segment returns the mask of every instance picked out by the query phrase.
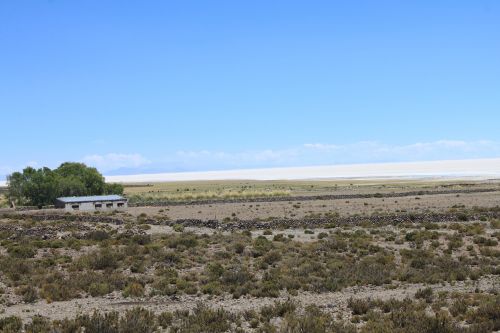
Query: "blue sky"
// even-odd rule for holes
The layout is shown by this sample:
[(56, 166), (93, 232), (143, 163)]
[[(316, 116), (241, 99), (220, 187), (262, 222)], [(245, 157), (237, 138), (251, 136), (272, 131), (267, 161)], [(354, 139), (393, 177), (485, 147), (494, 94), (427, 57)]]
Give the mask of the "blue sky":
[(106, 174), (357, 163), (500, 157), (500, 2), (493, 0), (367, 1), (28, 1), (0, 1), (0, 125), (3, 143), (0, 158), (0, 177), (26, 165), (54, 167), (66, 160), (83, 161), (97, 167)]

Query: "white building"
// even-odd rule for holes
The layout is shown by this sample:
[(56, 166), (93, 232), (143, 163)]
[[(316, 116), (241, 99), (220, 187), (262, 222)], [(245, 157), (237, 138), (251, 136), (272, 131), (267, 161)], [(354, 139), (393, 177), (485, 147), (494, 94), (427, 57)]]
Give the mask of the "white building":
[(67, 211), (104, 211), (119, 210), (127, 208), (127, 204), (128, 200), (122, 196), (116, 195), (103, 195), (99, 196), (92, 196), (70, 197), (61, 197), (56, 199), (55, 206), (57, 208), (63, 208)]

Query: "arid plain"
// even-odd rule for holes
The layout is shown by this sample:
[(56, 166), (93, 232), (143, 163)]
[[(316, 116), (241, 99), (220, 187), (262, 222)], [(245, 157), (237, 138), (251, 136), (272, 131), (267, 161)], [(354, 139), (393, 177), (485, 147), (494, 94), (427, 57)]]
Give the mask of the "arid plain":
[(97, 332), (110, 323), (124, 331), (209, 332), (488, 332), (500, 330), (500, 246), (500, 182), (495, 180), (450, 180), (442, 179), (390, 180), (291, 181), (220, 181), (135, 184), (124, 187), (131, 206), (125, 212), (95, 213), (66, 213), (57, 209), (16, 211), (4, 207), (0, 212), (0, 253), (1, 327), (7, 332), (24, 329), (31, 332), (73, 332), (74, 327), (85, 327), (87, 332)]

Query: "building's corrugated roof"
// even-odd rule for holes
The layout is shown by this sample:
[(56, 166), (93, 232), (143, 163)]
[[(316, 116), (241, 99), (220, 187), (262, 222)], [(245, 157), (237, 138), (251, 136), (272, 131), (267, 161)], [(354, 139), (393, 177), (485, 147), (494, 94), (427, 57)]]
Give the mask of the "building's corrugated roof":
[(115, 201), (124, 200), (126, 199), (119, 195), (100, 195), (98, 196), (90, 196), (68, 197), (63, 197), (57, 198), (57, 200), (66, 203), (88, 202), (101, 201)]

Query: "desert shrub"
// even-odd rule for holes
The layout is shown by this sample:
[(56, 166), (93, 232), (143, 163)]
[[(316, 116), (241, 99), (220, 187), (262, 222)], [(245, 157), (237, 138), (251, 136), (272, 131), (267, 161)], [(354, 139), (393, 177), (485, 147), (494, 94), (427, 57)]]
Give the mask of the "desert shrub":
[(113, 333), (118, 332), (119, 315), (117, 312), (112, 312), (103, 314), (96, 311), (91, 315), (80, 315), (73, 319), (66, 319), (60, 322), (54, 323), (54, 327), (56, 332), (62, 332), (66, 333), (75, 332), (80, 332), (82, 331), (92, 333), (104, 332), (109, 333)]
[(273, 241), (284, 242), (286, 239), (284, 234), (280, 233), (281, 234), (278, 234), (273, 237)]
[(361, 315), (366, 314), (373, 306), (373, 302), (369, 299), (354, 299), (351, 297), (348, 301), (348, 308), (351, 309), (353, 315)]
[(131, 333), (142, 332), (146, 333), (155, 332), (157, 328), (157, 322), (154, 313), (145, 309), (139, 307), (126, 311), (124, 315), (119, 322), (119, 328), (118, 332), (123, 333)]
[(21, 295), (24, 303), (31, 303), (35, 302), (38, 298), (38, 294), (37, 289), (30, 285), (20, 286), (16, 291), (16, 294)]
[(132, 259), (135, 260), (131, 263), (130, 267), (130, 271), (133, 273), (145, 273), (146, 269), (145, 265), (145, 261), (143, 260), (139, 257), (136, 257)]
[(223, 274), (225, 270), (223, 266), (219, 263), (217, 262), (213, 262), (215, 263), (208, 263), (205, 268), (205, 273), (209, 279), (210, 280), (219, 280), (220, 278)]
[(304, 314), (288, 313), (285, 317), (281, 327), (281, 332), (292, 333), (300, 333), (304, 332), (313, 333), (338, 332), (349, 333), (353, 333), (357, 331), (354, 326), (347, 324), (336, 323), (331, 316), (322, 312), (317, 306), (312, 305), (305, 308)]
[(245, 266), (236, 265), (227, 268), (224, 272), (221, 277), (223, 283), (231, 285), (242, 285), (252, 280), (253, 276)]
[(449, 307), (449, 311), (452, 316), (457, 317), (457, 316), (465, 314), (467, 310), (467, 305), (464, 301), (463, 299), (459, 298), (457, 299), (455, 299), (451, 305)]
[(497, 246), (498, 244), (499, 243), (495, 240), (490, 238), (488, 238), (481, 236), (475, 236), (473, 240), (475, 244), (486, 246)]
[(481, 302), (477, 308), (469, 313), (467, 317), (469, 322), (477, 324), (482, 324), (487, 327), (492, 331), (496, 331), (500, 330), (500, 295), (496, 295), (494, 298)]
[(176, 282), (176, 288), (179, 290), (184, 292), (184, 293), (192, 295), (192, 294), (196, 294), (198, 291), (198, 289), (195, 283), (191, 281), (188, 281), (184, 279), (178, 279)]
[(129, 279), (120, 273), (112, 272), (114, 273), (92, 271), (88, 270), (83, 273), (77, 272), (72, 272), (65, 283), (70, 283), (73, 287), (90, 294), (99, 295), (104, 295), (115, 290), (122, 290), (127, 284)]
[(423, 225), (426, 230), (439, 230), (439, 224), (435, 223), (427, 222), (426, 221)]
[(445, 333), (460, 332), (459, 328), (446, 313), (438, 312), (435, 316), (427, 314), (425, 310), (426, 306), (419, 302), (414, 302), (408, 299), (400, 301), (391, 299), (387, 301), (377, 301), (376, 306), (381, 308), (384, 314), (380, 315), (372, 312), (367, 313), (368, 321), (361, 330), (361, 332), (408, 332), (412, 333), (429, 332), (427, 333), (441, 332)]
[(415, 294), (415, 298), (418, 299), (423, 299), (428, 303), (432, 303), (433, 297), (433, 292), (432, 288), (428, 287), (427, 288), (421, 289), (418, 290)]
[(168, 278), (162, 278), (155, 280), (152, 285), (153, 290), (153, 294), (166, 295), (170, 296), (176, 294), (177, 290), (176, 286), (174, 285), (175, 283), (175, 278), (172, 282), (172, 280)]
[(154, 258), (156, 261), (169, 266), (174, 266), (181, 263), (182, 262), (182, 258), (180, 253), (171, 250), (167, 250), (161, 249), (162, 250), (158, 251), (153, 254)]
[(271, 242), (266, 238), (262, 236), (258, 236), (253, 242), (253, 256), (255, 257), (259, 257), (270, 251), (273, 247), (272, 242)]
[(201, 287), (201, 291), (205, 294), (214, 295), (220, 295), (222, 292), (222, 286), (219, 282), (213, 281), (206, 284)]
[(158, 315), (157, 320), (158, 324), (163, 328), (166, 328), (172, 325), (174, 318), (173, 314), (170, 312), (163, 312)]
[(404, 281), (415, 283), (423, 282), (428, 283), (437, 283), (443, 281), (465, 280), (472, 270), (466, 265), (466, 261), (459, 261), (447, 255), (439, 256), (432, 252), (427, 250), (413, 250), (401, 249), (400, 252), (403, 258), (404, 265), (398, 274), (399, 274), (398, 279)]
[(250, 284), (254, 278), (248, 269), (248, 268), (239, 264), (234, 264), (227, 267), (219, 278), (216, 277), (220, 272), (211, 276), (215, 279), (205, 281), (201, 288), (204, 293), (213, 294), (218, 294), (222, 290), (229, 292), (236, 298), (249, 293), (251, 288)]
[(278, 251), (274, 250), (265, 254), (262, 258), (263, 262), (264, 262), (269, 265), (271, 265), (281, 260), (281, 255)]
[(198, 246), (198, 237), (195, 235), (191, 233), (184, 233), (176, 235), (171, 235), (171, 236), (167, 238), (167, 243), (166, 245), (171, 248), (180, 250), (181, 251)]
[(88, 288), (88, 292), (91, 296), (95, 297), (99, 296), (103, 296), (111, 292), (112, 290), (111, 286), (107, 283), (92, 283)]
[(463, 244), (462, 236), (460, 234), (456, 234), (454, 235), (449, 235), (447, 236), (448, 242), (448, 251), (449, 249), (451, 251), (459, 248), (464, 245)]
[(458, 231), (459, 233), (469, 235), (467, 236), (479, 235), (484, 233), (484, 229), (485, 229), (484, 225), (480, 223), (472, 223), (470, 224), (452, 224), (448, 225), (448, 228), (454, 230)]
[(31, 323), (26, 323), (24, 329), (26, 333), (51, 333), (52, 331), (52, 326), (49, 320), (43, 317), (37, 315), (32, 318), (32, 319)]
[(95, 270), (114, 269), (118, 267), (119, 256), (109, 248), (105, 248), (100, 251), (89, 255), (81, 259), (86, 260), (89, 267)]
[(317, 237), (319, 238), (317, 239), (323, 239), (329, 236), (328, 235), (328, 234), (324, 232), (320, 232), (322, 233), (319, 233)]
[(139, 224), (140, 225), (146, 223), (146, 216), (148, 216), (144, 213), (141, 213), (139, 216), (138, 215), (136, 220), (138, 225)]
[(272, 305), (267, 306), (263, 306), (260, 311), (261, 321), (268, 321), (273, 318), (278, 317), (283, 317), (287, 314), (293, 314), (297, 307), (297, 306), (292, 300), (288, 300), (283, 302), (277, 301)]
[(233, 298), (237, 299), (244, 295), (250, 294), (251, 290), (253, 290), (254, 287), (252, 283), (249, 282), (242, 285), (236, 286), (231, 286), (229, 289), (230, 293), (231, 293)]
[[(84, 289), (80, 287), (81, 279), (85, 278), (85, 275), (72, 273), (69, 277), (61, 272), (50, 273), (46, 272), (44, 276), (40, 278), (38, 282), (40, 290), (39, 292), (40, 296), (49, 302), (54, 301), (60, 301), (67, 300), (78, 297)], [(75, 279), (71, 277), (74, 276), (79, 277)]]
[[(174, 314), (167, 312), (162, 313), (157, 316), (152, 312), (145, 309), (137, 307), (126, 311), (121, 315), (117, 312), (104, 313), (95, 312), (91, 315), (81, 315), (73, 319), (67, 319), (58, 322), (54, 322), (51, 331), (37, 330), (32, 330), (27, 332), (57, 332), (66, 333), (75, 332), (98, 333), (134, 333), (141, 332), (150, 333), (159, 331), (159, 326), (171, 332), (194, 333), (200, 332), (215, 333), (227, 332), (231, 327), (231, 323), (237, 320), (235, 316), (221, 309), (217, 310), (213, 310), (202, 304), (198, 304), (191, 314), (189, 311), (179, 311)], [(47, 327), (46, 323), (43, 327)]]
[(494, 258), (500, 258), (500, 250), (497, 249), (493, 247), (481, 247), (479, 248), (481, 255)]
[(145, 235), (137, 234), (132, 236), (131, 238), (126, 236), (125, 234), (121, 234), (124, 235), (117, 238), (119, 239), (123, 237), (130, 240), (130, 242), (141, 245), (145, 245), (150, 243), (151, 241), (151, 236), (146, 234)]
[(35, 256), (36, 252), (36, 251), (32, 246), (23, 244), (15, 244), (7, 247), (7, 251), (12, 257), (19, 258), (31, 258)]
[(139, 229), (144, 230), (149, 230), (151, 229), (151, 225), (144, 223), (142, 225), (141, 223), (138, 227)]
[(169, 267), (170, 268), (165, 268), (157, 269), (156, 271), (156, 275), (163, 278), (164, 278), (168, 280), (172, 282), (170, 283), (175, 283), (176, 280), (178, 276), (178, 272), (176, 269)]
[(123, 296), (126, 297), (140, 297), (144, 295), (144, 288), (141, 284), (136, 282), (132, 282), (126, 286), (123, 292)]
[(348, 242), (336, 234), (335, 236), (331, 237), (327, 239), (321, 244), (321, 248), (325, 251), (333, 250), (337, 252), (344, 252), (348, 250), (349, 248)]
[(172, 227), (175, 232), (179, 232), (180, 233), (184, 231), (184, 226), (180, 224), (174, 224), (176, 225), (172, 225), (174, 226)]
[(256, 288), (252, 289), (251, 292), (250, 292), (252, 296), (257, 297), (272, 297), (274, 298), (279, 296), (280, 291), (280, 287), (276, 281), (269, 280), (267, 281), (263, 281), (256, 285)]
[(86, 236), (86, 238), (91, 240), (98, 241), (102, 241), (110, 238), (109, 234), (105, 231), (101, 230), (90, 231)]
[(10, 317), (0, 318), (0, 331), (3, 332), (9, 333), (14, 332), (20, 332), (22, 328), (22, 321), (19, 317), (13, 316), (8, 316)]
[(405, 240), (409, 242), (413, 242), (418, 246), (422, 245), (424, 241), (429, 240), (434, 240), (438, 239), (439, 235), (437, 232), (433, 231), (423, 230), (425, 231), (413, 231), (405, 234)]
[(235, 319), (233, 315), (222, 309), (215, 310), (199, 303), (192, 312), (194, 313), (182, 317), (180, 323), (174, 330), (185, 333), (196, 333), (200, 332), (213, 333), (220, 333), (229, 331), (231, 327), (231, 323)]
[(490, 227), (493, 229), (500, 229), (500, 220), (497, 219), (495, 220), (490, 221)]
[(386, 256), (379, 254), (381, 255), (369, 256), (364, 258), (355, 264), (354, 269), (354, 281), (359, 284), (366, 285), (366, 284), (381, 285), (386, 283), (390, 283), (392, 279), (392, 275), (395, 268), (394, 260), (392, 256)]
[(43, 284), (40, 292), (40, 296), (48, 302), (69, 300), (78, 297), (79, 293), (69, 282), (61, 281), (57, 281), (59, 282), (47, 283)]
[(241, 242), (238, 242), (234, 244), (233, 249), (234, 247), (234, 252), (238, 254), (242, 254), (244, 252), (245, 248), (245, 244)]

